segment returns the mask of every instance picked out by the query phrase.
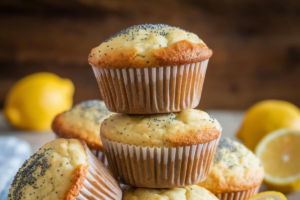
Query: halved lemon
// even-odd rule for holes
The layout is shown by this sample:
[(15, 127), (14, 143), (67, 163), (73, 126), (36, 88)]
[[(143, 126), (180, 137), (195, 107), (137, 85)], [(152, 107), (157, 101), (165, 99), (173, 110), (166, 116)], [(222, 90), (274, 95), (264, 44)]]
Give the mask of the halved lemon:
[(266, 185), (273, 189), (283, 192), (291, 192), (300, 189), (300, 131), (298, 131), (287, 129), (280, 129), (269, 134), (262, 139), (258, 144), (255, 151), (256, 154), (261, 160), (265, 170), (265, 180)]
[(279, 192), (269, 191), (267, 192), (263, 192), (253, 196), (245, 200), (288, 200), (284, 197), (286, 196)]

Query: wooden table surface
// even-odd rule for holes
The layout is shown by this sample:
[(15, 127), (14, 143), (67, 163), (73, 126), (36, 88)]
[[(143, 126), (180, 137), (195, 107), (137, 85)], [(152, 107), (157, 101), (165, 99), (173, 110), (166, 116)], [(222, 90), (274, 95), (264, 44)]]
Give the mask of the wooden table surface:
[[(54, 139), (54, 135), (51, 131), (45, 132), (38, 132), (24, 131), (16, 130), (10, 127), (7, 123), (3, 115), (0, 112), (0, 136), (14, 136), (21, 139), (26, 140), (31, 146), (32, 152), (36, 152), (44, 144)], [(222, 137), (228, 137), (234, 139), (234, 135), (242, 121), (243, 113), (242, 111), (224, 111), (212, 110), (207, 112), (218, 120), (222, 124), (223, 130)], [(288, 200), (300, 200), (300, 191), (298, 192), (287, 195)], [(263, 185), (261, 188), (261, 192), (267, 190), (266, 186)]]

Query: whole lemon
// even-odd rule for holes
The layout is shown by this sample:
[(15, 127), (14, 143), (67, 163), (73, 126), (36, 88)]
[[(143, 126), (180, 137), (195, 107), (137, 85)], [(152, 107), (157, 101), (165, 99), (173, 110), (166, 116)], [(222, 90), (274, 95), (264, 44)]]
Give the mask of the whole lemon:
[(287, 128), (295, 130), (300, 130), (300, 112), (298, 108), (294, 105), (288, 102), (279, 100), (265, 100), (254, 105), (248, 109), (244, 117), (244, 119), (240, 129), (237, 133), (237, 137), (250, 149), (251, 149), (253, 152), (257, 144), (264, 136), (278, 129), (283, 128)]
[(52, 73), (40, 72), (42, 73), (36, 73), (25, 77), (18, 81), (9, 91), (5, 100), (4, 109), (4, 113), (6, 117), (11, 124), (13, 126), (20, 129), (31, 130), (50, 130), (52, 121), (57, 114), (71, 108), (73, 102), (74, 86), (72, 82), (68, 79), (63, 79)]

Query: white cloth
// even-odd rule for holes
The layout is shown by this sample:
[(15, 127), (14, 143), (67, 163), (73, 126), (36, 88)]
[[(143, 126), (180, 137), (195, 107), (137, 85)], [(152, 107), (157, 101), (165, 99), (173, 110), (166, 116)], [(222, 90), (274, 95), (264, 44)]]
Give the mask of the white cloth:
[(9, 190), (14, 177), (18, 170), (23, 164), (25, 160), (29, 158), (31, 154), (31, 149), (30, 145), (26, 142), (15, 137), (3, 136), (1, 136), (0, 139), (0, 200), (6, 200), (8, 195)]

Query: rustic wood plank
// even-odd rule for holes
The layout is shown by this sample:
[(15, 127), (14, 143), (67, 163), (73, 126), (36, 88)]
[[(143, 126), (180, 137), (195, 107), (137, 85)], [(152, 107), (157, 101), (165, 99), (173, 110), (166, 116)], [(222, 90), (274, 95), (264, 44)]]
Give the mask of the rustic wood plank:
[(101, 98), (100, 93), (91, 69), (87, 62), (87, 56), (92, 48), (98, 45), (110, 35), (131, 25), (147, 23), (164, 23), (181, 27), (196, 33), (214, 50), (214, 55), (210, 61), (201, 102), (199, 106), (203, 109), (215, 108), (222, 109), (244, 109), (257, 101), (269, 98), (283, 99), (293, 102), (300, 107), (300, 94), (299, 90), (300, 82), (300, 20), (299, 3), (281, 3), (276, 1), (271, 5), (266, 1), (247, 1), (243, 3), (236, 1), (217, 4), (206, 1), (173, 1), (169, 0), (161, 3), (157, 0), (138, 2), (133, 0), (127, 1), (98, 1), (94, 0), (86, 1), (62, 1), (54, 0), (32, 1), (26, 4), (21, 1), (6, 1), (0, 1), (0, 107), (2, 106), (5, 95), (14, 82), (25, 75), (39, 71), (49, 71), (68, 78), (72, 79), (76, 86), (75, 103), (88, 99)]

